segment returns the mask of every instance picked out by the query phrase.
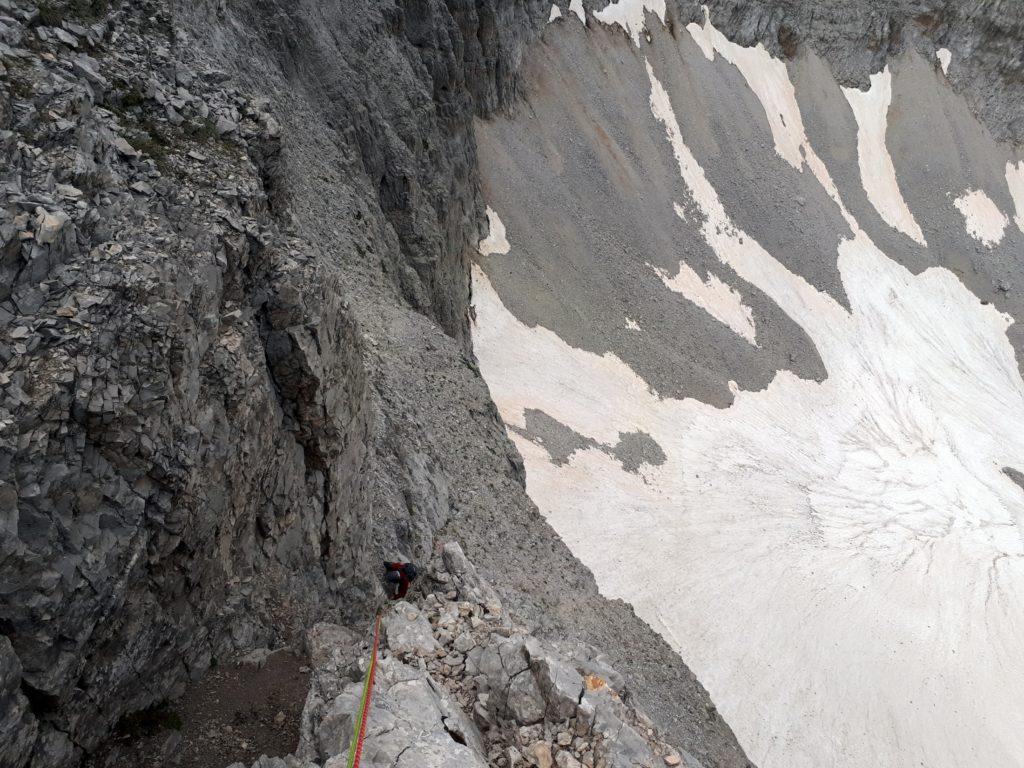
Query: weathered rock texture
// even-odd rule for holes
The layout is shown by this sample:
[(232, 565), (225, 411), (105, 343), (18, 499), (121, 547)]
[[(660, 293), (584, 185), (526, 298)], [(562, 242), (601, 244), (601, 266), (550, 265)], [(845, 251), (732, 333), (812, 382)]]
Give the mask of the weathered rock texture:
[(1024, 53), (1019, 42), (1024, 34), (1024, 10), (1015, 0), (979, 0), (969, 3), (944, 2), (940, 0), (888, 0), (884, 2), (846, 2), (839, 0), (804, 2), (797, 0), (723, 0), (708, 3), (691, 0), (679, 0), (673, 4), (682, 23), (703, 19), (702, 5), (708, 5), (712, 22), (733, 40), (746, 46), (761, 42), (775, 55), (789, 57), (798, 56), (801, 45), (808, 45), (829, 62), (838, 79), (846, 84), (868, 87), (868, 75), (881, 69), (889, 58), (912, 46), (930, 56), (940, 47), (950, 50), (957, 65), (948, 72), (951, 80), (995, 137), (1019, 143), (1024, 140), (1024, 86), (1019, 75), (1024, 68)]
[[(593, 648), (580, 643), (565, 648), (545, 643), (511, 622), (500, 601), (453, 541), (448, 543), (419, 600), (394, 604), (387, 609), (361, 764), (371, 768), (514, 768), (532, 765), (565, 768), (651, 768), (684, 764), (689, 768), (702, 768), (698, 759), (665, 743), (646, 715), (636, 709), (624, 680)], [(314, 666), (313, 681), (304, 711), (302, 735), (296, 754), (274, 761), (258, 761), (253, 768), (341, 767), (348, 764), (350, 743), (362, 696), (362, 680), (369, 659), (365, 639), (335, 625), (317, 624), (310, 633), (309, 643)]]
[[(366, 257), (382, 281), (459, 337), (468, 299), (463, 250), (477, 230), (468, 133), (471, 115), (511, 97), (514, 51), (504, 52), (490, 7), (436, 8), (407, 20), (398, 11), (363, 12), (361, 37), (381, 43), (390, 56), (346, 40), (341, 50), (364, 59), (339, 80), (350, 92), (317, 95), (325, 110), (316, 118), (342, 153), (371, 172), (374, 190), (354, 190), (341, 181), (355, 173), (338, 162), (318, 207), (287, 209), (288, 179), (280, 161), (280, 125), (262, 101), (243, 95), (211, 61), (181, 61), (192, 40), (164, 3), (131, 3), (104, 17), (98, 4), (34, 6), (3, 2), (3, 29), (3, 284), (0, 293), (2, 379), (0, 522), (0, 610), (3, 723), (0, 745), (4, 765), (66, 765), (95, 748), (119, 717), (173, 696), (217, 658), (255, 646), (280, 644), (313, 616), (357, 614), (372, 596), (371, 496), (387, 492), (389, 504), (408, 505), (385, 541), (412, 552), (448, 514), (446, 482), (428, 456), (387, 428), (367, 375), (363, 342), (346, 295), (345, 260)], [(329, 39), (360, 16), (339, 2), (332, 17), (308, 26)], [(283, 67), (314, 68), (329, 48), (306, 46), (312, 60), (288, 63), (288, 41), (274, 39)], [(288, 214), (316, 220), (317, 246), (297, 235)], [(239, 18), (262, 19), (273, 7), (232, 8)], [(530, 25), (502, 14), (502, 27), (528, 29)], [(396, 92), (381, 100), (372, 92), (391, 83)]]
[[(49, 3), (0, 0), (0, 633), (0, 764), (38, 768), (72, 764), (97, 746), (119, 717), (173, 696), (219, 656), (283, 642), (318, 617), (342, 621), (364, 611), (373, 598), (378, 553), (422, 557), (443, 525), (457, 530), (510, 608), (544, 635), (592, 641), (635, 680), (637, 695), (674, 738), (708, 765), (743, 765), (743, 754), (686, 666), (627, 607), (600, 599), (590, 575), (554, 536), (525, 495), (521, 468), (467, 350), (468, 256), (482, 230), (471, 122), (517, 97), (516, 68), (545, 21), (550, 4), (539, 0), (221, 0)], [(849, 77), (861, 78), (909, 38), (944, 44), (966, 61), (954, 77), (999, 136), (1020, 134), (1020, 13), (1014, 3), (867, 2), (710, 2), (715, 24), (747, 43), (757, 38), (791, 53), (813, 44)], [(679, 24), (701, 13), (689, 1), (674, 8)]]

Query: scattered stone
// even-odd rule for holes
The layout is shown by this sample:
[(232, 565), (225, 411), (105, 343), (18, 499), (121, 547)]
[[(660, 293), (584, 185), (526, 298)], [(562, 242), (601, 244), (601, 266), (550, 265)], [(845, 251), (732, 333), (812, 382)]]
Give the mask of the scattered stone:
[(551, 744), (545, 741), (537, 741), (530, 747), (529, 752), (533, 758), (538, 768), (553, 768), (554, 764), (551, 748)]
[(71, 218), (61, 211), (54, 213), (49, 213), (41, 210), (36, 221), (36, 229), (35, 238), (41, 244), (50, 244), (55, 242)]
[(83, 193), (80, 189), (68, 184), (57, 184), (55, 188), (58, 193), (64, 198), (76, 200), (82, 198)]
[(527, 670), (516, 675), (509, 686), (506, 699), (508, 712), (516, 721), (527, 724), (537, 723), (543, 719), (545, 711), (545, 702), (542, 694), (532, 674)]
[(140, 153), (134, 148), (122, 137), (118, 136), (114, 136), (110, 141), (111, 145), (116, 149), (119, 154), (126, 157), (133, 158), (138, 157)]
[(235, 133), (238, 129), (237, 123), (223, 116), (217, 118), (215, 129), (218, 135), (222, 136)]
[(258, 669), (262, 669), (266, 664), (273, 652), (268, 648), (257, 648), (240, 658), (238, 662), (240, 666), (249, 666)]
[(57, 27), (51, 29), (52, 33), (63, 43), (73, 48), (77, 48), (79, 44), (76, 37), (62, 28)]
[(73, 59), (72, 64), (72, 68), (75, 73), (83, 77), (91, 84), (105, 89), (108, 85), (107, 80), (99, 72), (99, 64), (96, 60), (85, 54), (81, 54)]

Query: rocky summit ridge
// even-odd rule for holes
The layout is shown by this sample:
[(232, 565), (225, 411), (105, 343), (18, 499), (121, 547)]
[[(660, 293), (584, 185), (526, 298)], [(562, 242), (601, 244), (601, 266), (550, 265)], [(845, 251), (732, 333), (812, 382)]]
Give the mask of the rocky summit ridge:
[[(466, 558), (458, 543), (448, 542), (435, 562), (418, 597), (384, 607), (382, 640), (361, 765), (404, 768), (523, 768), (618, 768), (702, 765), (691, 755), (663, 742), (650, 718), (633, 706), (627, 683), (597, 650), (584, 644), (547, 644), (511, 621), (496, 593)], [(346, 627), (317, 623), (307, 637), (314, 677), (303, 714), (299, 746), (293, 756), (257, 759), (252, 768), (339, 768), (347, 766), (355, 716), (359, 709), (368, 654), (365, 639)], [(229, 768), (246, 768), (242, 762)]]

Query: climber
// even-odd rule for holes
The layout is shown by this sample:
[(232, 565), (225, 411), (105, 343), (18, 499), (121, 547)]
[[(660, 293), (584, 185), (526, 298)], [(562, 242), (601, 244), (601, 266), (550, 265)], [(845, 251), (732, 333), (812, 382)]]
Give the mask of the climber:
[(389, 599), (395, 600), (404, 598), (412, 581), (416, 578), (417, 572), (414, 563), (390, 562), (384, 561), (386, 589)]

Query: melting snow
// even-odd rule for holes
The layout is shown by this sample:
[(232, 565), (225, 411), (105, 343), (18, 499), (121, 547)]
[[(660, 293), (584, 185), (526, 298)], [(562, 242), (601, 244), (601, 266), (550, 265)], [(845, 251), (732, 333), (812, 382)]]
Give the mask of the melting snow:
[(655, 14), (664, 25), (666, 6), (665, 0), (616, 0), (601, 10), (594, 13), (594, 17), (603, 23), (609, 25), (617, 24), (629, 34), (635, 45), (639, 46), (640, 34), (646, 30), (645, 18), (647, 12)]
[(487, 237), (480, 241), (478, 245), (478, 251), (483, 255), (489, 255), (493, 254), (504, 255), (510, 251), (510, 245), (507, 239), (504, 225), (496, 212), (488, 206), (485, 211), (488, 219), (489, 231)]
[(989, 197), (981, 189), (966, 192), (955, 200), (954, 204), (964, 217), (966, 229), (971, 236), (986, 246), (991, 247), (997, 244), (1002, 240), (1008, 221), (1006, 217)]
[(887, 224), (910, 237), (921, 245), (927, 245), (922, 232), (900, 191), (893, 162), (886, 145), (887, 115), (891, 100), (891, 75), (887, 66), (883, 71), (871, 76), (869, 90), (863, 91), (853, 88), (842, 88), (843, 92), (852, 109), (858, 128), (858, 157), (862, 183), (869, 200)]
[(1015, 208), (1015, 221), (1019, 229), (1024, 233), (1024, 159), (1016, 164), (1011, 163), (1007, 163), (1006, 170), (1006, 180)]
[[(721, 281), (717, 276), (709, 273), (706, 280), (702, 280), (695, 270), (684, 262), (680, 262), (678, 275), (671, 277), (663, 270), (652, 267), (668, 288), (682, 295), (728, 327), (751, 344), (756, 346), (756, 331), (752, 310), (744, 304), (738, 291)], [(677, 215), (683, 216), (680, 208), (677, 204), (676, 209)]]

